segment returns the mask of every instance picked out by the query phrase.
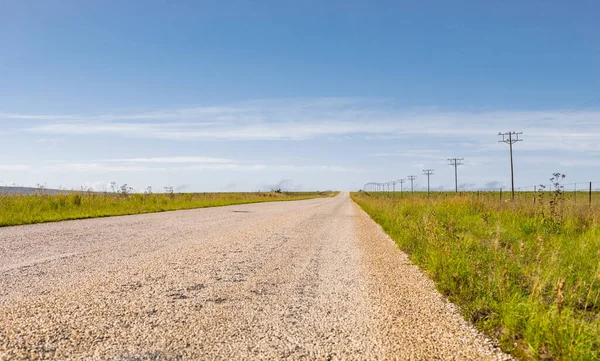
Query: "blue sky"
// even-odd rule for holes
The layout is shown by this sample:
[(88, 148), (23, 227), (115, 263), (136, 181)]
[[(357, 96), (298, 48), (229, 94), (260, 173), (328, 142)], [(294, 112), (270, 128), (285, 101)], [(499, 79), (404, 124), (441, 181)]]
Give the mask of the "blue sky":
[(515, 145), (516, 185), (531, 185), (546, 182), (552, 172), (566, 172), (568, 182), (600, 180), (600, 21), (600, 4), (594, 1), (400, 1), (97, 1), (32, 1), (0, 0), (0, 145), (0, 184), (34, 185), (41, 182), (53, 187), (105, 189), (110, 180), (140, 189), (170, 185), (181, 191), (230, 191), (261, 190), (283, 183), (288, 189), (357, 189), (369, 181), (388, 181), (416, 173), (419, 186), (425, 185), (421, 169), (436, 168), (431, 185), (453, 189), (453, 170), (445, 160), (450, 157), (465, 157), (465, 165), (460, 168), (459, 183), (468, 188), (509, 186), (508, 146), (498, 142), (498, 131), (522, 130), (525, 141)]

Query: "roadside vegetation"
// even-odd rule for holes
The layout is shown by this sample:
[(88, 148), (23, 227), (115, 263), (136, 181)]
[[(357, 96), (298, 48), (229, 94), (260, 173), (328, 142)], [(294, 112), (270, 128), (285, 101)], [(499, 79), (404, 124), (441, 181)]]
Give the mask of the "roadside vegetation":
[(336, 194), (332, 192), (284, 192), (277, 190), (270, 192), (242, 193), (174, 193), (158, 194), (103, 193), (79, 192), (51, 195), (41, 193), (36, 195), (0, 195), (0, 226), (9, 226), (79, 219), (148, 213), (199, 208), (265, 202), (300, 200), (332, 196)]
[(459, 307), (464, 316), (484, 332), (498, 340), (504, 350), (523, 360), (595, 360), (600, 358), (600, 205), (597, 193), (591, 205), (586, 202), (575, 203), (573, 195), (564, 194), (559, 182), (563, 177), (559, 174), (553, 177), (553, 190), (522, 195), (513, 202), (490, 195), (472, 193), (454, 194), (413, 194), (353, 193), (352, 197), (395, 241), (436, 283), (438, 289)]

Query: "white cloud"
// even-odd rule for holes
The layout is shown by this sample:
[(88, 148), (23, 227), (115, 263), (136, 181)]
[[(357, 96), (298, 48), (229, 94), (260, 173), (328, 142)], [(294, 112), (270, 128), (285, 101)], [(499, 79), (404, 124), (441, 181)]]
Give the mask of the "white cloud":
[(68, 171), (73, 172), (96, 173), (127, 172), (136, 172), (159, 171), (166, 171), (168, 168), (149, 167), (141, 166), (119, 165), (111, 166), (99, 163), (76, 162), (72, 163), (65, 163), (43, 166), (42, 169), (49, 171), (59, 171), (63, 172)]
[(204, 157), (192, 156), (178, 156), (174, 157), (165, 157), (143, 158), (114, 159), (104, 160), (107, 162), (136, 163), (232, 163), (234, 160), (223, 158)]
[[(0, 114), (0, 119), (26, 119), (35, 121), (24, 127), (29, 131), (49, 136), (88, 135), (102, 135), (184, 141), (197, 140), (229, 141), (327, 139), (351, 140), (357, 138), (375, 139), (414, 138), (427, 139), (430, 143), (442, 139), (487, 149), (498, 148), (490, 139), (495, 139), (498, 131), (523, 130), (525, 142), (518, 145), (524, 150), (559, 149), (573, 151), (588, 149), (600, 149), (600, 144), (596, 141), (600, 135), (600, 112), (584, 111), (567, 114), (559, 110), (545, 111), (510, 111), (444, 112), (436, 108), (407, 109), (396, 109), (390, 102), (378, 100), (323, 98), (325, 99), (260, 100), (218, 107), (202, 107), (152, 111), (133, 114), (113, 114), (86, 116), (68, 115), (44, 115)], [(378, 156), (391, 156), (398, 152), (380, 152)]]
[(12, 165), (0, 164), (0, 171), (26, 171), (31, 169), (31, 166), (27, 165)]
[(393, 152), (387, 153), (386, 152), (380, 153), (375, 153), (369, 154), (369, 156), (376, 157), (392, 157), (409, 158), (413, 158), (418, 157), (424, 159), (434, 159), (443, 160), (448, 158), (443, 156), (442, 156), (440, 150), (415, 149), (404, 149)]
[[(61, 179), (69, 172), (77, 173), (77, 179), (87, 179), (86, 173), (109, 173), (111, 178), (119, 178), (116, 173), (126, 173), (128, 179), (142, 179), (160, 179), (167, 183), (181, 172), (199, 172), (184, 174), (187, 183), (212, 184), (215, 174), (206, 177), (198, 176), (210, 172), (230, 172), (217, 175), (235, 183), (242, 189), (244, 183), (265, 184), (273, 183), (273, 177), (290, 177), (306, 183), (333, 184), (337, 182), (351, 184), (372, 180), (394, 178), (394, 174), (416, 174), (421, 178), (421, 169), (436, 168), (440, 173), (435, 182), (453, 182), (453, 172), (446, 159), (454, 156), (466, 158), (460, 173), (464, 181), (482, 186), (491, 179), (505, 181), (508, 164), (508, 145), (499, 142), (498, 131), (523, 131), (523, 141), (515, 145), (515, 163), (520, 177), (518, 183), (535, 184), (540, 174), (558, 167), (567, 167), (574, 177), (582, 177), (575, 168), (597, 168), (600, 157), (600, 111), (589, 110), (567, 113), (560, 110), (534, 111), (444, 111), (439, 108), (423, 108), (401, 109), (388, 100), (325, 98), (313, 99), (258, 100), (220, 106), (173, 109), (128, 113), (45, 115), (0, 113), (0, 122), (10, 134), (2, 138), (13, 142), (12, 150), (24, 144), (36, 150), (36, 157), (6, 158), (5, 162), (43, 164), (22, 174), (50, 172), (49, 179)], [(60, 138), (62, 143), (52, 147), (34, 142), (40, 138), (47, 142)], [(60, 157), (72, 162), (52, 163), (43, 157)], [(163, 149), (163, 154), (140, 153), (141, 149)], [(227, 149), (227, 153), (218, 154), (219, 149)], [(158, 172), (150, 177), (143, 172)], [(189, 149), (196, 149), (200, 152), (197, 156)]]
[(61, 138), (41, 138), (36, 140), (36, 144), (37, 143), (54, 144), (62, 142), (64, 140)]
[(519, 157), (519, 161), (521, 161), (530, 164), (535, 164), (554, 165), (564, 167), (575, 167), (579, 168), (586, 167), (600, 167), (600, 158), (593, 155), (589, 158), (575, 158), (559, 155), (553, 156), (525, 156)]
[[(48, 171), (63, 171), (90, 173), (107, 173), (122, 172), (126, 173), (137, 172), (173, 172), (205, 170), (226, 171), (261, 171), (265, 170), (272, 171), (307, 172), (358, 172), (359, 170), (346, 168), (341, 166), (331, 165), (282, 165), (248, 164), (246, 163), (242, 164), (224, 162), (220, 163), (216, 162), (210, 162), (194, 164), (178, 165), (178, 163), (195, 163), (182, 160), (195, 157), (174, 157), (175, 162), (171, 162), (175, 166), (167, 166), (163, 163), (169, 163), (168, 160), (173, 158), (164, 157), (166, 158), (144, 158), (140, 163), (147, 163), (144, 165), (131, 165), (136, 163), (126, 159), (121, 160), (115, 159), (102, 162), (57, 162), (57, 164), (45, 166), (41, 168)], [(148, 165), (150, 163), (158, 163), (162, 165), (160, 167)], [(151, 159), (160, 159), (160, 161), (155, 162)], [(117, 162), (121, 162), (121, 164), (114, 164)], [(219, 158), (214, 158), (214, 160), (219, 160)]]

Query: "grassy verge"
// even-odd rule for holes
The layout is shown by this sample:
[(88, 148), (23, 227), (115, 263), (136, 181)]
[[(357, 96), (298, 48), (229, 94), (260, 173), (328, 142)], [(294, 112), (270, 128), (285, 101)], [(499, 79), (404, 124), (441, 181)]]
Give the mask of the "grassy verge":
[(396, 198), (380, 194), (353, 193), (352, 197), (397, 243), (436, 283), (438, 289), (460, 308), (464, 316), (487, 334), (499, 340), (504, 350), (524, 360), (535, 359), (568, 360), (598, 360), (600, 356), (600, 205), (576, 204), (567, 197), (557, 198), (549, 193), (533, 202), (533, 196), (525, 202), (499, 202), (497, 197), (454, 196), (448, 195), (427, 198), (423, 194)]
[(54, 195), (0, 196), (0, 226), (9, 226), (79, 219), (158, 212), (199, 208), (265, 202), (299, 200), (333, 196), (337, 193), (323, 192), (299, 192), (289, 193), (263, 192), (259, 193), (198, 193), (176, 194), (133, 194), (129, 195), (113, 194), (96, 194), (78, 193)]

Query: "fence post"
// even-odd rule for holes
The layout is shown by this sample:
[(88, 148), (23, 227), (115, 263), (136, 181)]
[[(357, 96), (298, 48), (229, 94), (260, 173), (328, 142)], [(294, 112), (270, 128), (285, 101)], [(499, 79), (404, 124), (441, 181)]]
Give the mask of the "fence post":
[(574, 183), (574, 202), (576, 205), (577, 201), (577, 196), (576, 198), (577, 190), (577, 183)]
[(536, 203), (537, 193), (537, 187), (538, 186), (534, 185), (534, 194), (533, 201), (534, 205)]
[(500, 188), (500, 193), (499, 191), (500, 199), (500, 203), (502, 200), (502, 188)]
[(591, 208), (592, 200), (592, 182), (589, 182), (589, 205)]

